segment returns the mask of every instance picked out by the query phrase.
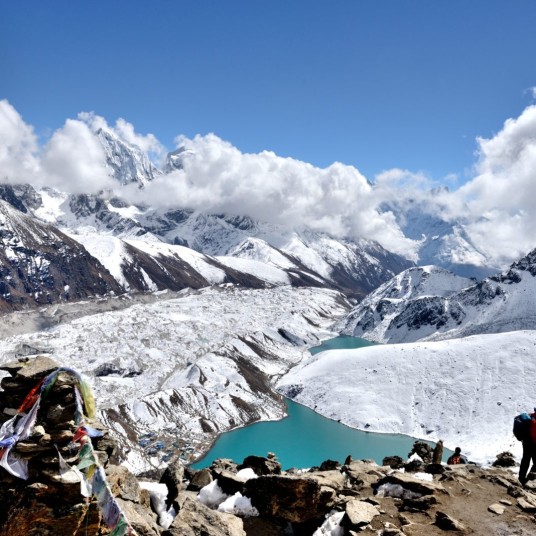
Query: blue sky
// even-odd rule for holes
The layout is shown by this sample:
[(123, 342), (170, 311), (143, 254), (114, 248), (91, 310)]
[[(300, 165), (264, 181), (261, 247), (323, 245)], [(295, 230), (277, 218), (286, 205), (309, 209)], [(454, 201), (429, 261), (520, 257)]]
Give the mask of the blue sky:
[(530, 0), (368, 1), (151, 1), (80, 2), (28, 0), (2, 3), (0, 10), (0, 69), (2, 79), (0, 98), (7, 99), (43, 138), (82, 111), (93, 111), (113, 123), (119, 116), (134, 124), (138, 133), (152, 133), (171, 150), (175, 136), (215, 133), (245, 152), (258, 152), (267, 149), (323, 167), (337, 160), (355, 166), (370, 180), (380, 171), (396, 167), (425, 173), (436, 180), (455, 173), (463, 183), (471, 174), (477, 137), (491, 138), (509, 117), (517, 117), (534, 99), (531, 90), (536, 84), (536, 3)]

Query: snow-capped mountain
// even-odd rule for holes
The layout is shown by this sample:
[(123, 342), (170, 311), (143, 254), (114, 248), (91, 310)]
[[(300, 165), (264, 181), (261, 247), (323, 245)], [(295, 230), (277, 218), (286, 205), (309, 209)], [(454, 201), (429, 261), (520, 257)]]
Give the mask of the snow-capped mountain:
[[(276, 277), (278, 284), (323, 286), (341, 290), (351, 297), (360, 299), (392, 276), (411, 265), (409, 261), (384, 249), (377, 243), (366, 240), (337, 240), (325, 234), (305, 230), (298, 232), (254, 220), (247, 216), (217, 215), (182, 209), (160, 211), (152, 208), (129, 205), (119, 199), (85, 194), (69, 195), (49, 189), (31, 193), (31, 187), (12, 189), (10, 200), (42, 220), (57, 226), (82, 244), (96, 244), (100, 235), (109, 248), (93, 248), (92, 252), (116, 277), (121, 284), (128, 282), (126, 289), (141, 290), (169, 288), (175, 290), (182, 288), (188, 277), (179, 273), (186, 267), (175, 260), (186, 250), (167, 246), (184, 246), (205, 255), (208, 263), (221, 269), (219, 257), (226, 257), (223, 269), (228, 275), (227, 281), (259, 288), (258, 279), (264, 282), (264, 276), (254, 277), (260, 271), (268, 275), (268, 283)], [(123, 240), (143, 240), (136, 244), (124, 242), (111, 247), (111, 236)], [(106, 251), (111, 251), (121, 266), (115, 267), (113, 259), (106, 259)], [(114, 253), (120, 251), (129, 253), (120, 260)], [(158, 252), (158, 259), (152, 259), (148, 249)], [(140, 268), (133, 273), (132, 257)], [(153, 276), (140, 275), (140, 269)], [(246, 273), (247, 277), (232, 272)], [(193, 288), (199, 288), (199, 284), (192, 284)]]
[(52, 226), (41, 222), (15, 208), (5, 201), (0, 200), (0, 311), (3, 311), (70, 300), (79, 300), (87, 297), (122, 292), (122, 288), (101, 264), (84, 249), (79, 243)]
[(111, 174), (120, 184), (125, 185), (131, 183), (136, 183), (141, 187), (162, 173), (151, 162), (145, 153), (137, 147), (126, 143), (120, 139), (110, 131), (101, 128), (97, 130), (96, 135), (100, 142), (104, 150), (106, 157), (106, 164)]
[(260, 288), (283, 285), (320, 287), (328, 286), (326, 282), (305, 269), (298, 269), (294, 266), (280, 267), (254, 260), (226, 257), (209, 256), (183, 246), (164, 243), (155, 239), (124, 239), (96, 234), (71, 235), (86, 247), (88, 251), (104, 265), (121, 285), (128, 291), (180, 290), (187, 287), (195, 289), (218, 284), (229, 283), (248, 288)]
[(380, 287), (352, 310), (344, 324), (342, 332), (380, 342), (405, 342), (446, 339), (484, 333), (497, 333), (522, 329), (536, 329), (536, 249), (505, 271), (478, 282), (465, 279), (436, 268), (420, 268), (407, 270)]
[[(329, 286), (329, 282), (295, 263), (280, 267), (254, 259), (208, 256), (183, 246), (167, 244), (148, 234), (143, 235), (144, 240), (123, 238), (87, 232), (68, 236), (49, 224), (45, 224), (28, 214), (23, 213), (4, 201), (0, 201), (0, 231), (2, 268), (1, 295), (2, 310), (7, 310), (62, 301), (71, 301), (91, 296), (138, 291), (180, 290), (186, 288), (198, 289), (212, 285), (231, 283), (246, 288), (263, 288), (282, 285), (324, 287)], [(12, 188), (4, 188), (4, 196), (25, 210)], [(78, 201), (85, 199), (89, 214), (95, 207), (93, 197), (78, 196)]]
[[(417, 264), (422, 266), (429, 265), (439, 266), (463, 277), (474, 277), (481, 279), (496, 273), (497, 268), (492, 266), (488, 257), (476, 247), (465, 230), (463, 221), (447, 221), (435, 213), (431, 213), (428, 203), (414, 201), (408, 203), (407, 201), (402, 205), (395, 203), (385, 204), (384, 209), (393, 213), (405, 236), (419, 242)], [(433, 199), (441, 192), (439, 190), (428, 192)]]

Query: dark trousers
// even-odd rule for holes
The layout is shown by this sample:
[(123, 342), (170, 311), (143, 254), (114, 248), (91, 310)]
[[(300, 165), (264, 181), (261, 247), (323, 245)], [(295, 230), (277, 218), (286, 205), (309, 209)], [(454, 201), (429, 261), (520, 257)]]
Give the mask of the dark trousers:
[(536, 469), (536, 445), (529, 439), (523, 440), (523, 453), (519, 473), (519, 480), (523, 485), (527, 480), (527, 475), (531, 459), (533, 464), (532, 469)]

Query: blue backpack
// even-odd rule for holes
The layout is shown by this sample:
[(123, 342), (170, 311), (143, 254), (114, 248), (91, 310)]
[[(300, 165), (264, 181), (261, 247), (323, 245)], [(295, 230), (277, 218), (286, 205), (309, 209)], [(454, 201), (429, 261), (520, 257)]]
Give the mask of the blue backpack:
[(514, 418), (513, 431), (515, 437), (520, 441), (528, 438), (530, 432), (530, 428), (532, 419), (527, 413), (521, 413)]

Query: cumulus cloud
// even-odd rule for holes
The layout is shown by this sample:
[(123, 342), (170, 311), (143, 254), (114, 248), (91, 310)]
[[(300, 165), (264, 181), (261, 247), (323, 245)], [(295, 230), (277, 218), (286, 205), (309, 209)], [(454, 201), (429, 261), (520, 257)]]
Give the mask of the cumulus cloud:
[(117, 185), (110, 177), (106, 167), (106, 159), (104, 151), (98, 140), (88, 126), (83, 121), (68, 119), (63, 127), (55, 132), (44, 148), (41, 160), (42, 174), (41, 181), (45, 184), (66, 192), (95, 194), (104, 189), (110, 189)]
[(356, 168), (337, 163), (325, 168), (319, 168), (307, 163), (290, 158), (282, 158), (269, 151), (253, 154), (243, 153), (231, 144), (212, 134), (191, 139), (181, 137), (176, 141), (183, 150), (182, 168), (149, 184), (141, 195), (151, 204), (188, 207), (209, 212), (222, 212), (236, 214), (246, 214), (257, 219), (296, 228), (306, 227), (327, 232), (339, 237), (358, 236), (377, 240), (390, 250), (412, 255), (415, 244), (405, 238), (392, 217), (379, 214), (376, 208), (374, 191), (371, 185)]
[(536, 220), (536, 106), (528, 106), (518, 118), (507, 120), (504, 124), (502, 130), (490, 139), (478, 138), (478, 159), (475, 169), (475, 177), (454, 194), (457, 200), (464, 203), (472, 221), (466, 228), (477, 244), (494, 258), (503, 262), (515, 259), (536, 247), (536, 232), (533, 225)]
[(0, 100), (0, 180), (16, 183), (28, 180), (28, 176), (35, 179), (39, 169), (38, 150), (38, 143), (32, 127), (26, 124), (14, 107), (6, 100)]

